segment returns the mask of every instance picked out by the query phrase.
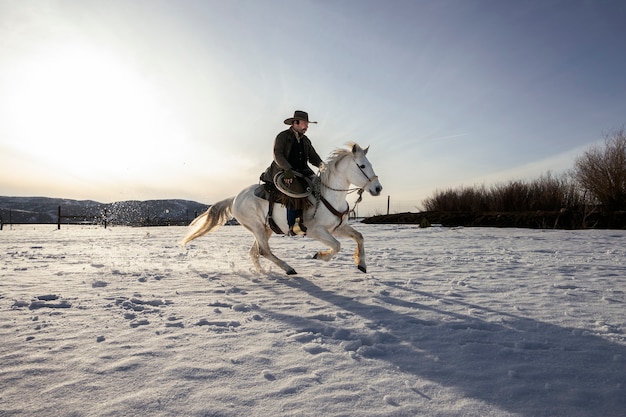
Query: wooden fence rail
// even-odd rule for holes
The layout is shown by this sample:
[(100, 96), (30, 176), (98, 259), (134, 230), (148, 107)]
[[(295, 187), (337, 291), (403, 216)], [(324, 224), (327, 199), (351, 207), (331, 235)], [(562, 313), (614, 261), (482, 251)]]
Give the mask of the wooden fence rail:
[[(99, 224), (99, 218), (102, 218), (105, 230), (107, 227), (107, 210), (105, 207), (104, 209), (102, 217), (98, 215), (70, 215), (62, 214), (61, 207), (62, 206), (58, 206), (57, 217), (57, 226), (60, 231), (62, 219), (68, 219), (77, 222), (92, 224)], [(71, 224), (76, 224), (74, 223), (68, 223)]]

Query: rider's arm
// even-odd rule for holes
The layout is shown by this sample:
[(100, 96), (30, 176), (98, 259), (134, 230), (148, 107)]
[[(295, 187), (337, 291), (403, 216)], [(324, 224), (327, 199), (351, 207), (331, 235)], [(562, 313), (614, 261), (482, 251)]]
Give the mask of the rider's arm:
[(277, 135), (274, 144), (274, 149), (273, 154), (275, 163), (284, 170), (292, 169), (292, 165), (290, 163), (287, 159), (288, 155), (287, 151), (288, 139), (286, 132), (282, 132)]
[(309, 139), (308, 144), (308, 162), (309, 162), (320, 169), (323, 165), (323, 161), (316, 151), (313, 147)]

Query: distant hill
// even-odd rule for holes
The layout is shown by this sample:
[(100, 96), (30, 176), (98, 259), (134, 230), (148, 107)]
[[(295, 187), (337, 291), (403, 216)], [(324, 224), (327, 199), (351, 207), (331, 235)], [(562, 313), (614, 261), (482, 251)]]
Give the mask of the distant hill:
[(90, 200), (80, 200), (40, 197), (8, 197), (0, 196), (0, 222), (7, 224), (38, 224), (57, 223), (59, 207), (61, 207), (61, 223), (85, 223), (104, 224), (106, 219), (107, 224), (116, 225), (144, 226), (155, 225), (186, 225), (210, 206), (193, 201), (175, 199), (171, 200), (123, 201), (105, 204)]

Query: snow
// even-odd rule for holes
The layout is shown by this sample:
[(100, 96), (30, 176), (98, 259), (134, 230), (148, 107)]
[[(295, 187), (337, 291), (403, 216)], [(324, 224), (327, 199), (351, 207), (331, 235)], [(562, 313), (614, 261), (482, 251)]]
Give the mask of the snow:
[(223, 227), (183, 248), (177, 244), (187, 230), (181, 227), (145, 228), (62, 227), (39, 225), (5, 227), (0, 236), (0, 415), (143, 416), (354, 416), (624, 416), (626, 412), (626, 231), (579, 231), (476, 228), (420, 228), (397, 225), (355, 225), (365, 238), (368, 274), (361, 273), (352, 262), (353, 241), (342, 240), (342, 252), (328, 263), (310, 258), (322, 245), (305, 237), (273, 236), (270, 241), (276, 254), (293, 265), (300, 275), (289, 277), (265, 260), (266, 272), (256, 273), (247, 255), (253, 237), (240, 226)]

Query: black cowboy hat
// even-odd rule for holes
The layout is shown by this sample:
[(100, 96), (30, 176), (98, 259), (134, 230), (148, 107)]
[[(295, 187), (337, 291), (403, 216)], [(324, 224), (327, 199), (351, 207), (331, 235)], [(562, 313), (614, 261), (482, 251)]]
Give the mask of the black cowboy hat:
[(284, 120), (284, 124), (290, 125), (296, 120), (300, 120), (305, 121), (309, 123), (318, 123), (315, 121), (309, 121), (308, 114), (309, 113), (299, 110), (294, 111), (294, 116)]

